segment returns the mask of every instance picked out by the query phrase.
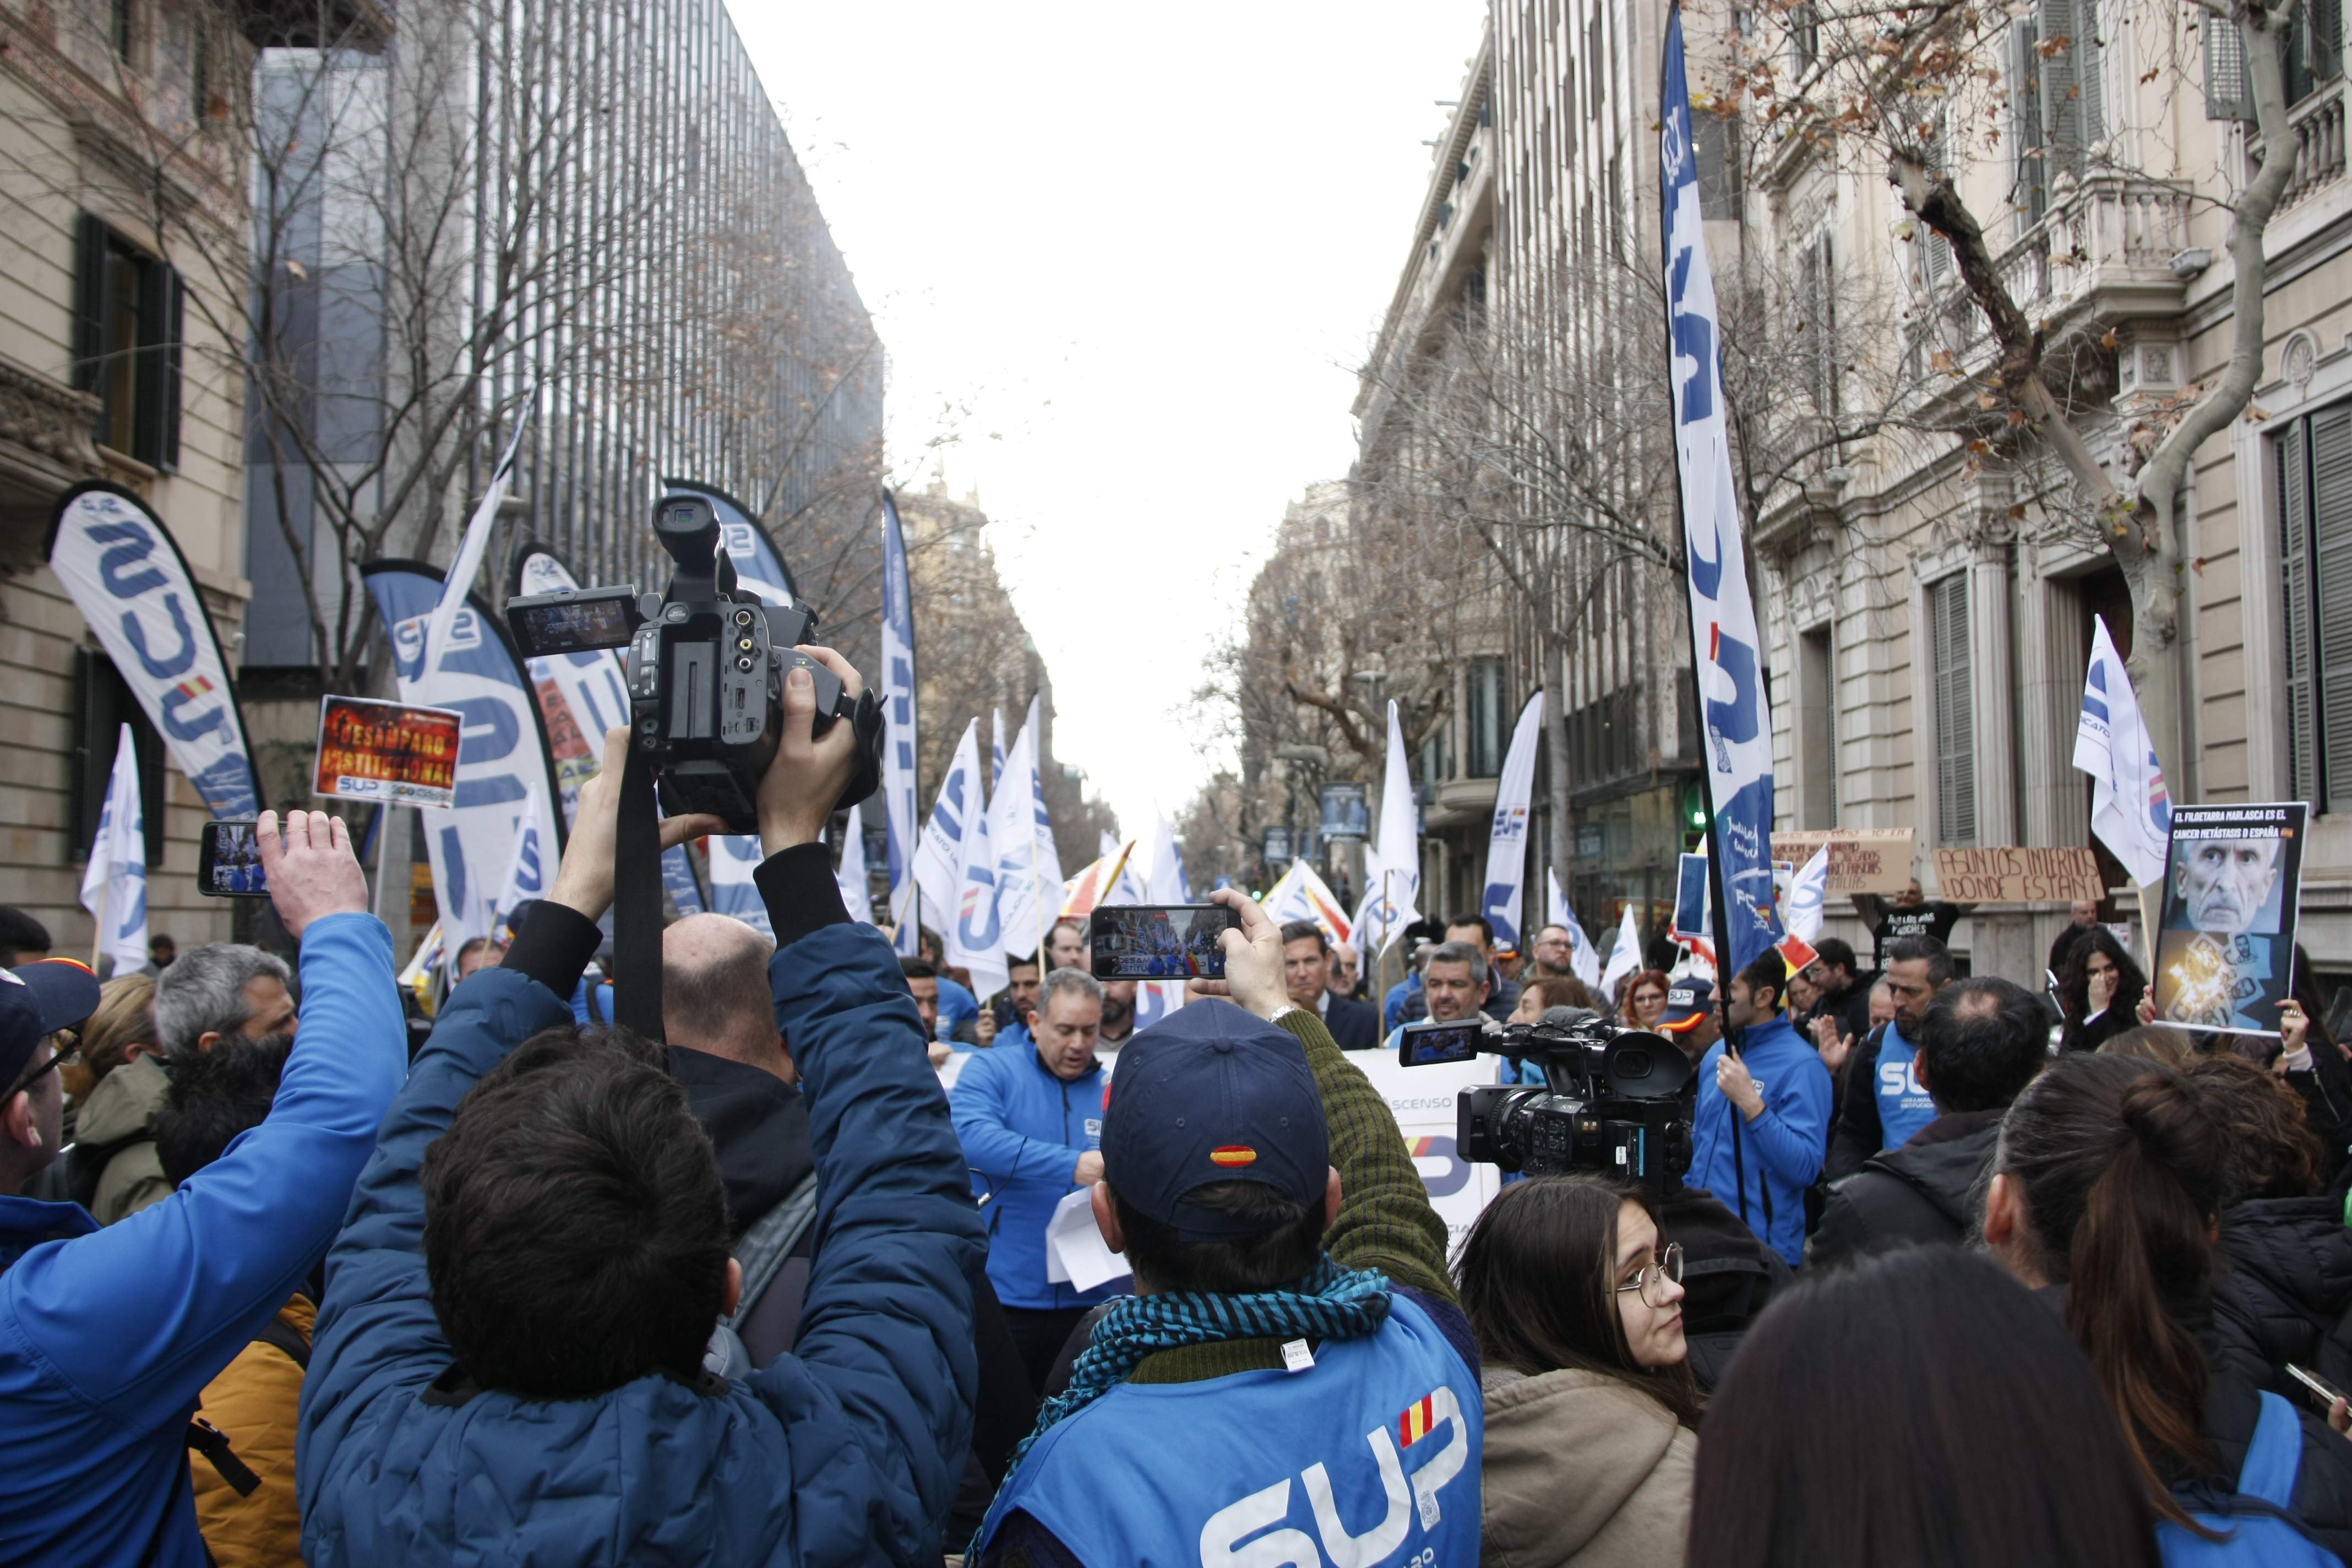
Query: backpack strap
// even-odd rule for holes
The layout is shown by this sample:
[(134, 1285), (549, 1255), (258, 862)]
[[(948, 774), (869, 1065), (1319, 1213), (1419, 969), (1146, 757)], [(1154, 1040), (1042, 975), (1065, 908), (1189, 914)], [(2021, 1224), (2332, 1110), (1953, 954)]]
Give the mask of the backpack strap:
[(728, 1328), (737, 1328), (749, 1315), (813, 1222), (817, 1196), (817, 1177), (813, 1170), (794, 1189), (757, 1221), (736, 1246), (733, 1253), (744, 1274), (736, 1311), (720, 1321)]
[(2262, 1391), (2260, 1416), (2238, 1479), (2238, 1490), (2291, 1513), (2293, 1496), (2298, 1478), (2303, 1444), (2301, 1424), (2292, 1405), (2278, 1394)]
[(241, 1498), (248, 1497), (260, 1486), (260, 1479), (233, 1451), (227, 1436), (199, 1415), (191, 1417), (185, 1435), (186, 1447), (208, 1460), (230, 1488)]
[(255, 1334), (255, 1342), (268, 1344), (282, 1352), (306, 1374), (311, 1350), (310, 1341), (280, 1318), (274, 1317)]

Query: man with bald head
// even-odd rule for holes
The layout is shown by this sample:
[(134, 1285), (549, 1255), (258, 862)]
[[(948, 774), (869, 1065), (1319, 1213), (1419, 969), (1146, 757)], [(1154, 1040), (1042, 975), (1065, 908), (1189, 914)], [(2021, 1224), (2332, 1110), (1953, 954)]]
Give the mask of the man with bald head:
[[(755, 929), (729, 916), (697, 913), (672, 923), (663, 933), (663, 1018), (669, 1073), (686, 1091), (691, 1110), (712, 1142), (727, 1200), (730, 1235), (741, 1258), (756, 1227), (776, 1213), (775, 1226), (788, 1230), (800, 1207), (814, 1166), (808, 1118), (787, 1044), (778, 1030), (768, 967), (774, 945)], [(786, 1257), (760, 1295), (752, 1295), (749, 1268), (741, 1309), (734, 1325), (760, 1367), (789, 1347), (808, 1270), (810, 1226), (803, 1224), (785, 1241)]]

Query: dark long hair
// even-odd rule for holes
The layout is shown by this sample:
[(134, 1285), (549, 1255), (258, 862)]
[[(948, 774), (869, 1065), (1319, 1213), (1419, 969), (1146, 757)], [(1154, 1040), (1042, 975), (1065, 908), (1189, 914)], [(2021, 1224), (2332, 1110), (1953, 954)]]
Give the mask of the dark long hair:
[(1686, 1563), (1692, 1568), (1864, 1568), (1896, 1562), (1933, 1568), (2059, 1562), (2084, 1568), (2156, 1568), (2152, 1510), (2121, 1431), (2096, 1382), (2053, 1315), (1990, 1260), (1955, 1248), (1912, 1248), (1808, 1279), (1774, 1300), (1748, 1335), (1710, 1404), (1706, 1433), (1698, 1447)]
[(1658, 1400), (1683, 1426), (1696, 1426), (1702, 1404), (1686, 1361), (1669, 1368), (1645, 1368), (1636, 1362), (1626, 1340), (1615, 1297), (1619, 1215), (1624, 1203), (1635, 1204), (1656, 1224), (1656, 1213), (1644, 1189), (1598, 1176), (1541, 1177), (1509, 1186), (1482, 1212), (1465, 1242), (1456, 1269), (1461, 1299), (1484, 1362), (1534, 1374), (1570, 1368), (1606, 1373)]
[(2171, 1479), (2214, 1474), (2216, 1460), (2202, 1433), (2209, 1366), (2190, 1326), (2206, 1316), (2215, 1266), (2211, 1238), (2229, 1169), (2224, 1129), (2182, 1075), (2151, 1061), (2095, 1053), (2061, 1056), (2023, 1092), (2004, 1120), (1993, 1169), (2020, 1185), (2039, 1274), (2067, 1288), (2065, 1318), (2116, 1415), (2157, 1509), (2185, 1528), (2197, 1529), (2168, 1493)]
[(2075, 1043), (2088, 1011), (2089, 958), (2094, 952), (2105, 953), (2117, 969), (2117, 991), (2108, 1008), (2132, 1017), (2148, 986), (2143, 972), (2110, 931), (2103, 926), (2095, 926), (2073, 942), (2059, 983), (2059, 996), (2063, 1020), (2063, 1046), (2068, 1050), (2079, 1048)]

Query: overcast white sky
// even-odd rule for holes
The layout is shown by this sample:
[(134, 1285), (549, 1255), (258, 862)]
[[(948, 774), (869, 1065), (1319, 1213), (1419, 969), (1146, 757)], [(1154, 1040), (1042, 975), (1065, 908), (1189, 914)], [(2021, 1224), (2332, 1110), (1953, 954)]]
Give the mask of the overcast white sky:
[(785, 121), (889, 353), (888, 432), (897, 483), (919, 488), (926, 444), (946, 431), (945, 470), (953, 493), (977, 489), (1003, 574), (1055, 681), (1058, 755), (1085, 768), (1132, 833), (1158, 805), (1172, 816), (1211, 771), (1181, 712), (1204, 676), (1201, 655), (1232, 619), (1284, 509), (1309, 482), (1344, 477), (1353, 452), (1351, 371), (1393, 289), (1429, 174), (1431, 151), (1477, 40), (1485, 0), (1262, 0), (1179, 7), (929, 0), (730, 0), (737, 26)]

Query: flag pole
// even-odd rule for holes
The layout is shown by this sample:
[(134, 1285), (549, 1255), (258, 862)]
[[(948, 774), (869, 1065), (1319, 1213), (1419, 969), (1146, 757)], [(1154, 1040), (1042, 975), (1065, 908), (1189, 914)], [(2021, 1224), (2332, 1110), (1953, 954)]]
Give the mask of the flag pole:
[(108, 895), (112, 879), (110, 867), (110, 875), (100, 883), (97, 909), (95, 912), (96, 927), (90, 967), (93, 973), (97, 972), (105, 943), (105, 927), (107, 919)]

